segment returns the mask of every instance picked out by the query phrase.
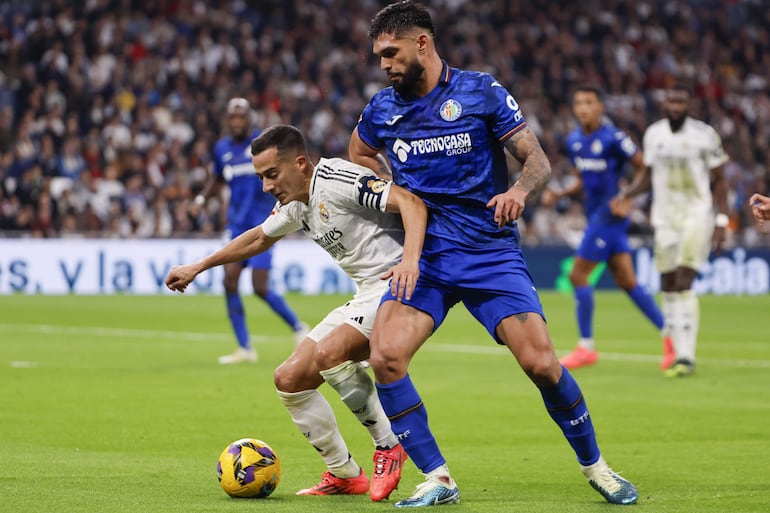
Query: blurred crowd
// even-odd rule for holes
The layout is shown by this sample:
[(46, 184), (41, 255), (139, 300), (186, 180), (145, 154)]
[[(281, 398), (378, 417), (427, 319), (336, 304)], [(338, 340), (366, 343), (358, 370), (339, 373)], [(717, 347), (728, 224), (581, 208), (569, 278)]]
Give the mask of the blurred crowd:
[[(60, 237), (71, 236), (134, 237), (216, 236), (223, 226), (225, 199), (210, 202), (203, 213), (189, 207), (208, 176), (214, 142), (227, 133), (223, 107), (231, 96), (243, 96), (251, 102), (255, 127), (291, 122), (306, 133), (314, 156), (346, 156), (349, 135), (367, 99), (386, 84), (367, 36), (368, 22), (388, 2), (368, 0), (90, 0), (4, 1), (0, 3), (0, 232), (6, 236)], [(645, 127), (660, 116), (661, 91), (678, 79), (688, 80), (694, 88), (692, 115), (716, 127), (731, 158), (726, 168), (730, 189), (732, 243), (750, 246), (770, 245), (770, 237), (752, 223), (745, 202), (754, 191), (767, 194), (770, 183), (770, 10), (764, 0), (483, 0), (425, 0), (434, 15), (439, 53), (453, 66), (490, 72), (514, 94), (551, 160), (555, 188), (571, 179), (562, 141), (575, 124), (570, 105), (571, 88), (582, 81), (600, 84), (607, 92), (608, 117), (639, 142)], [(527, 244), (577, 243), (584, 223), (579, 197), (561, 201), (555, 208), (540, 207), (536, 198), (528, 208), (521, 229)], [(632, 228), (641, 238), (649, 233), (646, 199), (640, 199)]]

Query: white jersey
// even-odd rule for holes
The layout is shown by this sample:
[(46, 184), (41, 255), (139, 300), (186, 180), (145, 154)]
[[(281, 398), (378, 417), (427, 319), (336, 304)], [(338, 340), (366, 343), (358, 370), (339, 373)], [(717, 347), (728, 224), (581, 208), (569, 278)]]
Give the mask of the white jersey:
[(261, 225), (265, 234), (270, 237), (278, 237), (300, 230), (327, 251), (359, 288), (368, 282), (377, 281), (382, 274), (402, 259), (404, 234), (400, 215), (385, 212), (386, 205), (392, 182), (378, 178), (370, 169), (339, 158), (321, 158), (311, 178), (308, 204), (297, 201), (282, 206), (278, 203), (271, 214)]
[(725, 163), (728, 158), (722, 146), (720, 137), (714, 129), (704, 122), (687, 117), (682, 127), (676, 132), (671, 131), (669, 119), (662, 119), (649, 126), (644, 135), (643, 142), (644, 165), (651, 167), (653, 201), (652, 205), (651, 220), (654, 227), (665, 225), (677, 225), (689, 218), (699, 216), (713, 218), (713, 201), (711, 191), (711, 170)]

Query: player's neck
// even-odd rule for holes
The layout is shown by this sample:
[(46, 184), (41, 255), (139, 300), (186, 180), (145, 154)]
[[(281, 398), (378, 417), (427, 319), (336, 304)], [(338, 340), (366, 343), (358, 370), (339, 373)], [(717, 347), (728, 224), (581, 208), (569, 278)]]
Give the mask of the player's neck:
[(430, 93), (439, 84), (443, 68), (443, 63), (440, 57), (434, 53), (432, 58), (429, 59), (425, 65), (424, 80), (420, 81), (418, 87), (415, 91), (415, 96), (419, 97), (423, 97)]
[(669, 118), (669, 124), (671, 132), (674, 133), (678, 132), (683, 126), (685, 122), (686, 118), (686, 116), (684, 116), (678, 119), (673, 119)]
[(596, 120), (598, 121), (593, 121), (583, 124), (582, 125), (582, 130), (584, 134), (589, 134), (595, 132), (601, 125), (601, 120)]

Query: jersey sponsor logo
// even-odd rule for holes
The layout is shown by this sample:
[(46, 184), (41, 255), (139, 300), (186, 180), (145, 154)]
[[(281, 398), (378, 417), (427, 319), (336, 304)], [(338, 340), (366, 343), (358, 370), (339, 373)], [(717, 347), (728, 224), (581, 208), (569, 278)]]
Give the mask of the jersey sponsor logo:
[(442, 105), (439, 111), (440, 115), (444, 120), (449, 122), (457, 120), (460, 116), (462, 112), (462, 105), (457, 101), (453, 99), (447, 99)]
[(606, 171), (607, 167), (607, 163), (605, 159), (596, 158), (592, 158), (576, 157), (575, 162), (576, 168), (580, 171), (588, 171), (601, 172)]
[(405, 163), (410, 155), (422, 155), (442, 152), (449, 156), (461, 155), (470, 152), (472, 148), (472, 142), (470, 133), (466, 132), (461, 133), (414, 140), (410, 144), (398, 138), (393, 145), (393, 151), (400, 162)]
[(398, 121), (404, 117), (404, 116), (400, 114), (396, 114), (390, 119), (385, 122), (386, 125), (391, 126), (395, 125)]
[(251, 163), (244, 163), (233, 165), (229, 165), (224, 166), (223, 171), (223, 176), (227, 182), (231, 181), (234, 177), (239, 176), (248, 175), (252, 175), (256, 176), (254, 169)]
[(600, 154), (603, 150), (603, 146), (600, 140), (596, 139), (592, 143), (590, 148), (592, 153), (596, 155)]
[(328, 210), (323, 202), (320, 202), (318, 206), (320, 219), (324, 222), (329, 222), (330, 216)]
[(323, 248), (326, 249), (340, 239), (343, 235), (339, 229), (333, 228), (333, 229), (318, 237), (315, 237), (313, 240)]

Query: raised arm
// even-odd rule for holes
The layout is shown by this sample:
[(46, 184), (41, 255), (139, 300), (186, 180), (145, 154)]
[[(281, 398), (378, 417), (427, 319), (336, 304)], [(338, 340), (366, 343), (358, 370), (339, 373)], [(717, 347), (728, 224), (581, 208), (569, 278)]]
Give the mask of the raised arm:
[(199, 274), (213, 267), (229, 263), (242, 261), (267, 250), (281, 238), (273, 238), (265, 235), (260, 225), (245, 232), (220, 249), (194, 263), (173, 267), (167, 277), (165, 283), (170, 290), (184, 292), (186, 288), (195, 278)]
[(512, 187), (504, 193), (494, 196), (487, 204), (487, 208), (495, 208), (494, 218), (499, 227), (519, 218), (524, 209), (526, 200), (541, 190), (547, 183), (551, 176), (551, 166), (536, 136), (529, 128), (525, 127), (504, 142), (505, 147), (522, 165), (521, 175)]

